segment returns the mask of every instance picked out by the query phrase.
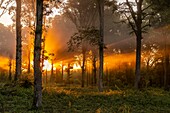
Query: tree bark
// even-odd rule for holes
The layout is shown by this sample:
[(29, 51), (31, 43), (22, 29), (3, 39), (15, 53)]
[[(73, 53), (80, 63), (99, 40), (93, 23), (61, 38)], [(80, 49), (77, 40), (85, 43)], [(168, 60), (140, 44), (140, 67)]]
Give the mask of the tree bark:
[(135, 21), (136, 27), (137, 29), (135, 35), (136, 33), (136, 43), (137, 41), (136, 46), (136, 66), (135, 73), (136, 77), (135, 82), (135, 88), (138, 89), (139, 89), (139, 85), (141, 76), (140, 70), (141, 64), (141, 47), (142, 33), (142, 6), (143, 0), (138, 0), (140, 1), (136, 2), (137, 6), (137, 12), (136, 23)]
[(167, 89), (169, 84), (168, 83), (168, 76), (169, 72), (168, 74), (169, 64), (169, 54), (167, 53), (165, 53), (165, 56), (164, 61), (165, 59), (164, 64), (164, 88)]
[(69, 85), (70, 88), (70, 81), (71, 75), (70, 71), (71, 67), (70, 68), (70, 63), (68, 63), (68, 67), (67, 74), (67, 81)]
[(167, 89), (168, 85), (167, 81), (168, 83), (168, 74), (169, 60), (169, 55), (167, 51), (168, 50), (167, 47), (167, 36), (165, 36), (164, 41), (164, 88)]
[(97, 82), (97, 75), (96, 70), (97, 72), (96, 63), (96, 57), (94, 55), (93, 60), (93, 76), (94, 80), (93, 78), (94, 83), (93, 81), (94, 84), (92, 84), (96, 86)]
[(100, 64), (99, 69), (99, 77), (98, 86), (99, 92), (102, 92), (103, 90), (103, 82), (102, 84), (103, 78), (103, 66), (104, 58), (103, 57), (104, 53), (103, 49), (104, 45), (104, 0), (98, 0), (99, 8), (99, 15), (100, 27), (100, 31), (99, 46), (99, 60)]
[(64, 66), (62, 62), (62, 68), (61, 72), (62, 76), (61, 74), (62, 77), (61, 78), (63, 83), (64, 75)]
[(141, 59), (141, 38), (139, 37), (137, 37), (136, 51), (136, 66), (135, 73), (136, 77), (135, 82), (135, 88), (138, 89), (139, 88), (139, 84), (141, 76), (140, 73)]
[(80, 86), (84, 87), (85, 79), (85, 62), (86, 58), (85, 53), (86, 55), (86, 50), (82, 50), (83, 52), (82, 51), (83, 57), (82, 70), (82, 85)]
[(42, 33), (42, 26), (43, 10), (43, 0), (36, 0), (36, 30), (35, 34), (34, 47), (34, 92), (33, 107), (38, 108), (40, 108), (42, 105), (42, 75), (40, 63), (41, 59), (41, 49)]
[(13, 80), (12, 79), (12, 58), (10, 58), (9, 61), (9, 81)]
[(50, 80), (52, 84), (54, 81), (54, 69), (53, 58), (51, 61), (52, 68), (51, 66), (51, 75)]
[(15, 75), (14, 80), (17, 81), (20, 76), (22, 71), (21, 72), (22, 60), (22, 43), (21, 28), (21, 0), (16, 0), (16, 7), (17, 5), (16, 10), (16, 62)]

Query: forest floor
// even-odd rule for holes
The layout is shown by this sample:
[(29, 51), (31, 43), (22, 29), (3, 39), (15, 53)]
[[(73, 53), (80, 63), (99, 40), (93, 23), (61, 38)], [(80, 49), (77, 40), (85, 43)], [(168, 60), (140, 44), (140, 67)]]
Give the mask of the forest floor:
[(33, 88), (24, 88), (20, 86), (12, 84), (10, 84), (0, 83), (0, 113), (170, 113), (170, 92), (157, 88), (149, 88), (139, 91), (132, 89), (125, 89), (121, 90), (121, 89), (114, 90), (108, 89), (101, 93), (100, 94), (96, 88), (89, 87), (87, 88), (71, 87), (72, 88), (66, 87), (49, 87), (43, 88), (43, 105), (41, 109), (39, 110), (33, 110), (32, 108), (33, 94)]

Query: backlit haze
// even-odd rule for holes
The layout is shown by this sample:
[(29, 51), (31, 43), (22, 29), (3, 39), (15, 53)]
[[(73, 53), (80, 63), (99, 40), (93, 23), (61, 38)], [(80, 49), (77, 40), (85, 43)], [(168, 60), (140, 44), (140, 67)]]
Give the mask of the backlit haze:
[[(48, 55), (52, 53), (54, 54), (54, 56), (50, 56), (49, 59), (44, 61), (44, 70), (50, 70), (52, 66), (52, 61), (53, 59), (54, 66), (54, 70), (55, 70), (65, 64), (65, 68), (67, 68), (68, 62), (73, 62), (72, 65), (73, 67), (74, 65), (74, 69), (81, 69), (81, 63), (76, 59), (81, 59), (81, 55), (80, 52), (68, 52), (67, 42), (74, 33), (77, 32), (75, 25), (68, 19), (59, 13), (62, 9), (58, 10), (55, 10), (55, 14), (51, 15), (52, 19), (50, 29), (49, 27), (45, 35), (45, 48), (46, 52), (45, 55)], [(134, 67), (135, 57), (135, 36), (133, 35), (129, 35), (130, 30), (126, 25), (122, 24), (115, 24), (112, 20), (118, 18), (117, 16), (113, 15), (111, 11), (106, 11), (105, 14), (105, 43), (107, 47), (107, 49), (105, 49), (105, 68), (108, 67), (116, 67), (124, 63)], [(0, 34), (5, 36), (9, 38), (4, 39), (7, 43), (5, 47), (2, 47), (2, 44), (0, 44), (1, 50), (0, 56), (1, 55), (0, 59), (6, 59), (1, 62), (0, 67), (3, 68), (8, 69), (8, 59), (11, 55), (14, 60), (15, 56), (15, 31), (13, 32), (9, 31), (12, 30), (9, 28), (5, 28), (7, 29), (5, 35), (4, 33)], [(24, 43), (23, 56), (23, 65), (24, 71), (27, 71), (26, 66), (27, 68), (27, 61), (28, 53), (27, 48), (31, 48), (31, 65), (33, 65), (33, 47), (27, 43), (33, 43), (33, 40), (26, 29), (23, 33), (22, 35), (25, 41)], [(159, 34), (159, 32), (155, 35), (155, 30), (151, 30), (150, 33), (146, 34), (144, 37), (143, 42), (152, 42), (156, 44), (160, 44), (161, 49), (164, 42), (162, 40), (158, 41), (159, 36), (164, 38), (162, 34)], [(12, 24), (12, 22), (11, 18), (8, 14), (4, 14), (0, 19), (0, 23), (4, 23), (3, 29), (8, 26)], [(169, 35), (168, 32), (169, 32), (166, 28), (165, 32)], [(161, 27), (157, 31), (162, 31)], [(119, 0), (118, 2), (123, 2), (123, 0)], [(7, 34), (12, 34), (10, 35), (7, 36)], [(4, 51), (9, 51), (5, 53)], [(9, 49), (9, 48), (13, 48), (14, 49)], [(76, 57), (79, 56), (80, 58)], [(22, 28), (25, 29), (27, 28)]]

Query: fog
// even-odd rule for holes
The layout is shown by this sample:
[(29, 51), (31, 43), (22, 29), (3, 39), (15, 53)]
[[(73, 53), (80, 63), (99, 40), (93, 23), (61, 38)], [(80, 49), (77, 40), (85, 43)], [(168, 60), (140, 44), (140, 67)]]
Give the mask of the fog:
[[(118, 53), (125, 54), (131, 54), (131, 53), (135, 54), (136, 42), (136, 38), (134, 34), (129, 34), (131, 30), (126, 24), (120, 23), (119, 16), (115, 14), (110, 10), (105, 10), (105, 18), (104, 39), (106, 47), (105, 52), (106, 56), (113, 56), (113, 55)], [(64, 15), (59, 15), (54, 17), (51, 25), (53, 25), (49, 27), (45, 36), (46, 37), (45, 44), (45, 49), (47, 52), (46, 54), (54, 53), (55, 57), (55, 62), (63, 61), (66, 60), (75, 58), (73, 56), (81, 53), (75, 52), (68, 52), (68, 47), (67, 43), (72, 35), (77, 32), (77, 29), (75, 24)], [(155, 44), (157, 45), (159, 49), (164, 50), (165, 46), (169, 49), (170, 43), (170, 39), (168, 38), (170, 35), (169, 26), (165, 26), (167, 27), (152, 28), (152, 27), (143, 35), (142, 44)], [(1, 30), (0, 33), (1, 38), (0, 47), (0, 55), (8, 58), (9, 57), (15, 58), (15, 32), (12, 33), (10, 29), (1, 24), (0, 25)], [(27, 59), (27, 49), (25, 49), (25, 45), (28, 45), (25, 43), (29, 43), (28, 39), (32, 38), (32, 48), (31, 52), (33, 55), (33, 40), (34, 36), (30, 37), (30, 32), (27, 28), (23, 28), (22, 30), (23, 46), (23, 59)], [(99, 20), (96, 18), (97, 19), (92, 21), (96, 21), (96, 28), (98, 29)], [(114, 55), (114, 59), (116, 58)], [(142, 50), (144, 50), (143, 47)]]
[(1, 39), (0, 44), (0, 55), (6, 57), (14, 58), (15, 54), (15, 37), (13, 33), (11, 32), (10, 28), (5, 27), (3, 24), (0, 24), (0, 30), (1, 28), (0, 33), (0, 41)]

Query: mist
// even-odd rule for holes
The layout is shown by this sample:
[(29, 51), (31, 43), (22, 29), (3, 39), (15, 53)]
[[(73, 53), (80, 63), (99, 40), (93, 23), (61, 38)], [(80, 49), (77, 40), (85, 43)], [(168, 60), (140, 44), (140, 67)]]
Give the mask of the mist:
[(0, 30), (1, 28), (0, 33), (0, 41), (1, 39), (0, 44), (0, 56), (8, 57), (13, 58), (15, 57), (15, 37), (13, 33), (11, 32), (10, 28), (5, 27), (3, 24), (0, 24)]

